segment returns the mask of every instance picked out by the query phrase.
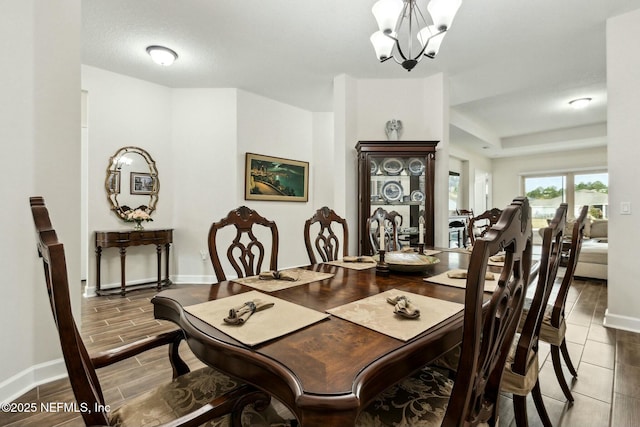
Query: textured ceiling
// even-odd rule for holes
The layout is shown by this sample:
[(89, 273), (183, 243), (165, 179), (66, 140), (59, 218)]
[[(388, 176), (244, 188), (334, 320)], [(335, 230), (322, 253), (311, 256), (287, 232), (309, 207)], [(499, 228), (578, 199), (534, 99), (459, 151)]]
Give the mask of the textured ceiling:
[[(171, 87), (236, 87), (312, 111), (332, 111), (332, 78), (342, 73), (357, 78), (420, 78), (442, 71), (450, 78), (452, 110), (452, 143), (494, 157), (535, 151), (603, 145), (606, 141), (606, 97), (605, 30), (607, 18), (640, 8), (640, 0), (547, 0), (525, 1), (503, 0), (465, 0), (435, 60), (424, 59), (410, 74), (391, 61), (383, 64), (377, 62), (368, 38), (377, 28), (370, 10), (375, 0), (243, 0), (82, 0), (82, 63)], [(151, 44), (165, 45), (179, 53), (179, 59), (172, 67), (159, 67), (150, 61), (144, 49)], [(594, 100), (588, 109), (576, 111), (567, 107), (569, 99), (590, 96)]]

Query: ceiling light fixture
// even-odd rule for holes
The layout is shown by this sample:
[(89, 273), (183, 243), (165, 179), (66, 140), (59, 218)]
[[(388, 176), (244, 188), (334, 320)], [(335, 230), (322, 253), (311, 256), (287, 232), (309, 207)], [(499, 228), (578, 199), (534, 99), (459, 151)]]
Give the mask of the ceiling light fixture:
[(570, 105), (575, 109), (581, 109), (587, 107), (592, 100), (592, 98), (578, 98), (580, 99), (575, 99), (569, 102)]
[(152, 60), (158, 64), (164, 66), (168, 66), (172, 65), (174, 61), (179, 57), (176, 52), (168, 48), (161, 46), (154, 45), (146, 48), (147, 53), (151, 56)]
[[(461, 4), (462, 0), (430, 0), (426, 6), (433, 24), (428, 23), (417, 4), (417, 0), (380, 0), (372, 7), (372, 12), (378, 24), (379, 30), (370, 37), (378, 59), (382, 62), (392, 58), (410, 72), (423, 57), (434, 58), (438, 52), (446, 31), (451, 27), (451, 23)], [(399, 38), (408, 38), (406, 50), (401, 49)], [(420, 50), (414, 55), (414, 37), (420, 44)], [(395, 47), (400, 59), (392, 54)]]

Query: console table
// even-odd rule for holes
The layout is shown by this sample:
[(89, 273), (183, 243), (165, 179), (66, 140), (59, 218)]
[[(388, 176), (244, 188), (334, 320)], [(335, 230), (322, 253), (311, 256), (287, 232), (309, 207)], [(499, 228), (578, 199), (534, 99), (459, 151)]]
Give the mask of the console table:
[[(96, 294), (100, 295), (115, 294), (119, 293), (125, 297), (127, 289), (156, 286), (159, 291), (164, 286), (168, 286), (172, 283), (169, 278), (169, 254), (173, 229), (154, 229), (156, 230), (126, 231), (96, 231), (95, 237), (96, 267)], [(148, 282), (131, 285), (126, 284), (125, 268), (126, 252), (128, 247), (137, 246), (143, 245), (155, 245), (157, 256), (157, 281)], [(103, 248), (109, 248), (114, 247), (119, 248), (121, 265), (121, 285), (119, 289), (101, 289), (101, 257)], [(161, 267), (162, 249), (164, 245), (165, 251), (165, 278), (162, 280), (161, 271)]]

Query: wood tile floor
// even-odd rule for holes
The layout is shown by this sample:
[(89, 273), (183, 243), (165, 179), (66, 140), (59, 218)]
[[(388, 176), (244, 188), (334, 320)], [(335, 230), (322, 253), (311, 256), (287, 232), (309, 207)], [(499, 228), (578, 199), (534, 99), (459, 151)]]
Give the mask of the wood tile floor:
[[(578, 379), (570, 383), (575, 400), (573, 407), (567, 404), (556, 380), (547, 344), (541, 344), (541, 359), (540, 382), (546, 406), (554, 426), (569, 427), (638, 426), (640, 417), (640, 334), (606, 329), (602, 324), (607, 302), (606, 282), (575, 279), (568, 300), (568, 325), (567, 340), (572, 360), (578, 371)], [(172, 323), (154, 320), (150, 300), (154, 293), (151, 289), (132, 292), (125, 298), (119, 296), (82, 298), (82, 335), (90, 352), (105, 349), (174, 328)], [(171, 375), (165, 349), (157, 349), (139, 357), (104, 369), (99, 374), (107, 403), (116, 406), (126, 399), (169, 379)], [(37, 412), (33, 414), (12, 414), (0, 413), (0, 426), (84, 426), (81, 417), (77, 414), (61, 411), (57, 412)], [(74, 402), (68, 381), (63, 379), (36, 387), (15, 401), (23, 402)], [(508, 396), (502, 396), (500, 426), (515, 427), (511, 400)], [(183, 344), (181, 352), (192, 369), (202, 365)], [(533, 403), (529, 397), (529, 425), (536, 427), (541, 425)]]

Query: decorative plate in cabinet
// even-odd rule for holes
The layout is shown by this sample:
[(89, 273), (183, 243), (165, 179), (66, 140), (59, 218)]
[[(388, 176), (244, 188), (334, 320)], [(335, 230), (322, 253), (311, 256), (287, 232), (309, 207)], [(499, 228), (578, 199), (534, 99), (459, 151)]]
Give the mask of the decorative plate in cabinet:
[(416, 176), (422, 175), (425, 169), (425, 165), (423, 159), (419, 158), (410, 158), (407, 163), (407, 171), (409, 175)]
[(424, 193), (422, 191), (418, 190), (415, 190), (411, 192), (410, 197), (411, 201), (416, 202), (420, 202), (424, 201), (425, 197)]
[(389, 181), (384, 184), (381, 190), (382, 195), (383, 199), (387, 202), (393, 202), (398, 201), (402, 198), (403, 194), (403, 189), (400, 183), (396, 181)]
[(373, 159), (371, 159), (370, 162), (370, 173), (371, 175), (375, 175), (378, 171), (378, 166), (377, 162)]
[(404, 163), (401, 159), (397, 158), (386, 158), (383, 162), (381, 167), (384, 172), (388, 175), (396, 176), (394, 175), (400, 175), (400, 174), (404, 168)]

